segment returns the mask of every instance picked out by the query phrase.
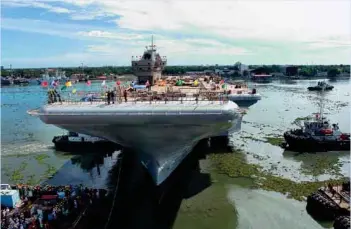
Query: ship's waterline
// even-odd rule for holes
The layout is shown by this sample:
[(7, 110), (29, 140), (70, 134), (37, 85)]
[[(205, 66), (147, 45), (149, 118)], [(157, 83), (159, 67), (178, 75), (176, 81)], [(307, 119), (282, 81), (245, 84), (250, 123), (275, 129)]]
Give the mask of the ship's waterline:
[(213, 136), (217, 136), (221, 133), (229, 131), (233, 132), (240, 129), (242, 115), (237, 105), (233, 102), (209, 101), (187, 102), (172, 101), (167, 103), (159, 102), (159, 103), (139, 102), (135, 104), (131, 103), (125, 103), (112, 105), (84, 103), (79, 105), (58, 103), (45, 106), (41, 108), (40, 117), (43, 122), (54, 125), (67, 130), (104, 138), (130, 148), (137, 152), (141, 161), (148, 170), (157, 185), (162, 183), (173, 171), (181, 162), (199, 140)]

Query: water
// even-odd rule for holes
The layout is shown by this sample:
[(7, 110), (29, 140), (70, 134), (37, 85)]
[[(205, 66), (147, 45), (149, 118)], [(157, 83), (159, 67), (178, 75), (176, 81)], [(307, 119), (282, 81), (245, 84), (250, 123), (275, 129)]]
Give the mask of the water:
[[(108, 155), (101, 155), (75, 156), (53, 150), (52, 137), (65, 132), (55, 127), (46, 125), (37, 118), (29, 116), (26, 111), (40, 106), (46, 99), (46, 91), (38, 86), (28, 86), (26, 87), (7, 87), (1, 88), (1, 128), (2, 158), (1, 167), (2, 183), (11, 183), (29, 180), (44, 181), (47, 175), (59, 170), (49, 182), (53, 184), (80, 183), (93, 187), (106, 187), (108, 172), (116, 161), (118, 152)], [(261, 101), (251, 107), (245, 116), (241, 132), (231, 136), (231, 140), (235, 147), (247, 151), (248, 162), (259, 164), (271, 172), (297, 181), (306, 180), (323, 180), (335, 176), (331, 173), (327, 172), (317, 175), (308, 174), (309, 169), (319, 162), (323, 154), (310, 154), (306, 156), (301, 156), (278, 147), (262, 141), (266, 136), (281, 134), (286, 130), (293, 127), (291, 123), (298, 117), (304, 117), (318, 111), (318, 92), (308, 92), (306, 88), (317, 83), (316, 81), (294, 81), (294, 85), (277, 82), (265, 85), (254, 85), (263, 97)], [(305, 203), (291, 200), (277, 193), (250, 189), (250, 182), (246, 179), (233, 179), (217, 174), (215, 178), (216, 182), (195, 195), (182, 201), (173, 228), (213, 228), (217, 225), (221, 228), (279, 228), (291, 225), (295, 228), (318, 228), (322, 227), (305, 213)], [(330, 120), (338, 123), (341, 130), (345, 132), (350, 132), (350, 98), (349, 81), (339, 81), (330, 83), (335, 86), (334, 90), (325, 94), (325, 112)], [(341, 163), (341, 173), (349, 176), (349, 153), (334, 152), (324, 155), (329, 158), (333, 158)], [(100, 82), (93, 83), (93, 90), (99, 90)], [(79, 84), (76, 90), (87, 89), (87, 85)]]
[(308, 215), (305, 209), (305, 203), (289, 199), (290, 200), (280, 201), (285, 197), (278, 193), (259, 190), (249, 190), (234, 185), (229, 188), (228, 197), (232, 205), (236, 206), (238, 217), (237, 229), (251, 228), (262, 228), (262, 225), (269, 225), (269, 228), (274, 229), (281, 229), (283, 224), (285, 229), (296, 228), (307, 229), (316, 229), (322, 227)]
[[(39, 182), (45, 181), (47, 176), (51, 174), (59, 168), (64, 168), (52, 180), (53, 184), (66, 183), (69, 181), (58, 177), (62, 174), (63, 177), (68, 177), (70, 182), (77, 183), (84, 182), (88, 185), (96, 185), (97, 181), (102, 188), (104, 178), (100, 178), (106, 176), (106, 172), (102, 172), (105, 176), (98, 176), (94, 169), (89, 171), (80, 171), (79, 166), (73, 165), (70, 159), (73, 155), (68, 155), (53, 149), (52, 139), (56, 135), (63, 135), (65, 131), (54, 126), (46, 125), (40, 121), (37, 117), (33, 117), (27, 114), (27, 110), (40, 107), (47, 99), (46, 91), (48, 90), (35, 85), (24, 87), (16, 87), (14, 86), (1, 88), (1, 150), (2, 160), (1, 165), (2, 183), (6, 183), (21, 182), (29, 179)], [(77, 88), (77, 94), (81, 90), (86, 90), (99, 91), (101, 88), (101, 82), (93, 82), (90, 87), (82, 83), (66, 90), (66, 92), (72, 92), (73, 88)], [(105, 163), (101, 168), (102, 171), (108, 170), (112, 165)], [(19, 173), (23, 174), (23, 178), (13, 175)], [(114, 158), (109, 159), (104, 159), (114, 162)], [(73, 173), (68, 175), (67, 171), (71, 171)], [(108, 84), (113, 87), (113, 82)], [(72, 93), (72, 97), (77, 96)]]
[[(240, 134), (235, 133), (232, 137), (233, 144), (249, 153), (247, 158), (250, 162), (259, 164), (269, 171), (274, 166), (273, 173), (296, 181), (323, 180), (333, 177), (331, 174), (325, 173), (315, 177), (302, 173), (300, 168), (303, 167), (308, 170), (310, 165), (315, 163), (324, 156), (333, 157), (337, 160), (342, 163), (341, 173), (346, 176), (350, 176), (349, 163), (349, 152), (341, 152), (310, 154), (303, 156), (296, 156), (296, 153), (287, 151), (277, 146), (262, 142), (267, 137), (273, 135), (281, 137), (286, 130), (298, 127), (291, 124), (297, 117), (305, 117), (319, 111), (320, 93), (316, 92), (308, 92), (306, 87), (317, 84), (318, 80), (304, 81), (295, 81), (296, 84), (282, 84), (278, 82), (265, 85), (256, 85), (259, 93), (262, 94), (262, 100), (250, 108), (250, 111), (244, 116), (242, 129)], [(338, 123), (341, 131), (350, 133), (350, 86), (349, 81), (338, 81), (330, 83), (334, 86), (334, 90), (324, 93), (324, 114), (334, 123)]]

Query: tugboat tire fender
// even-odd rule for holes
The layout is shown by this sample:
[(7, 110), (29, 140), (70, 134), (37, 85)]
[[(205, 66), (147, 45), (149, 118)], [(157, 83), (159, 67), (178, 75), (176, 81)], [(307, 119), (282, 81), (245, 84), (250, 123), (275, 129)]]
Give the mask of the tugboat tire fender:
[(318, 192), (317, 192), (307, 197), (307, 210), (312, 214), (316, 216), (324, 216), (320, 218), (325, 218), (334, 219), (335, 217), (338, 213), (340, 209), (335, 203), (325, 197), (322, 193)]
[(334, 223), (333, 225), (334, 229), (350, 229), (350, 217), (346, 216), (340, 216), (336, 218)]

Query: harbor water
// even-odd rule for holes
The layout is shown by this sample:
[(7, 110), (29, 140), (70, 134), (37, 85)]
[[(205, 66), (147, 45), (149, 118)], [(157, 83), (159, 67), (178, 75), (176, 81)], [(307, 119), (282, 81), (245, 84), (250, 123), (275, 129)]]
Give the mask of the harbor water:
[[(47, 182), (55, 185), (64, 184), (83, 184), (90, 187), (105, 188), (109, 185), (108, 176), (117, 159), (118, 152), (98, 152), (85, 155), (73, 155), (55, 150), (51, 141), (54, 136), (63, 134), (64, 130), (43, 124), (38, 118), (27, 115), (26, 110), (38, 107), (47, 100), (46, 90), (38, 86), (16, 87), (1, 87), (1, 173), (2, 183), (38, 183)], [(258, 165), (273, 174), (294, 181), (319, 181), (350, 175), (350, 152), (334, 152), (310, 154), (299, 154), (287, 151), (276, 144), (285, 130), (296, 127), (293, 123), (298, 118), (302, 118), (319, 111), (320, 93), (307, 91), (307, 87), (317, 84), (317, 79), (285, 82), (279, 81), (268, 84), (251, 84), (262, 96), (262, 100), (248, 109), (247, 113), (244, 117), (241, 131), (230, 136), (230, 143), (234, 148), (242, 151), (248, 163)], [(164, 227), (183, 228), (301, 228), (328, 228), (332, 225), (318, 223), (305, 212), (306, 202), (287, 198), (286, 195), (272, 191), (267, 191), (255, 188), (250, 178), (246, 177), (231, 178), (218, 172), (208, 157), (200, 160), (198, 170), (191, 171), (190, 184), (186, 192), (193, 192), (192, 195), (182, 197), (172, 223)], [(335, 88), (323, 94), (324, 114), (334, 123), (338, 123), (341, 131), (350, 132), (350, 84), (348, 80), (330, 82)], [(140, 213), (130, 217), (140, 217), (140, 221), (145, 221), (146, 226), (148, 208), (141, 204), (139, 207)], [(87, 89), (85, 84), (75, 85), (78, 91)], [(99, 90), (101, 82), (92, 85), (95, 90)]]

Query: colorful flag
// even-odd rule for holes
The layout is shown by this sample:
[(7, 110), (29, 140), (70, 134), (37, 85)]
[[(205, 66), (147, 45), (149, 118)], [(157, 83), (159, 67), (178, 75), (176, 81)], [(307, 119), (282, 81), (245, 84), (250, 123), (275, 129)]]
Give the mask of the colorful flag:
[(67, 81), (65, 84), (66, 87), (71, 87), (72, 85), (71, 81)]
[(74, 94), (78, 91), (74, 88), (73, 90), (72, 90), (73, 95)]
[(65, 84), (62, 88), (61, 86), (61, 90), (65, 90), (67, 87)]
[(54, 88), (58, 86), (59, 83), (58, 80), (54, 80), (52, 81), (50, 86)]
[(48, 86), (48, 82), (47, 81), (43, 81), (41, 84), (42, 87), (47, 87)]
[(91, 81), (89, 79), (86, 83), (87, 86), (91, 86)]

